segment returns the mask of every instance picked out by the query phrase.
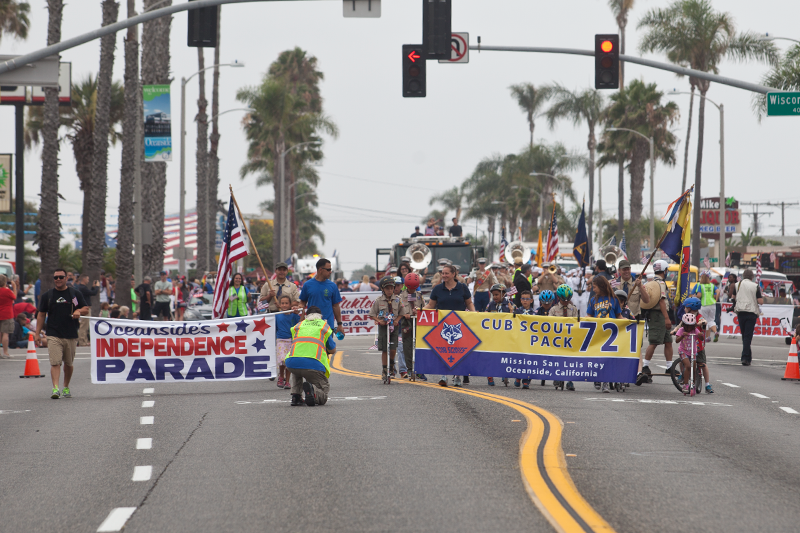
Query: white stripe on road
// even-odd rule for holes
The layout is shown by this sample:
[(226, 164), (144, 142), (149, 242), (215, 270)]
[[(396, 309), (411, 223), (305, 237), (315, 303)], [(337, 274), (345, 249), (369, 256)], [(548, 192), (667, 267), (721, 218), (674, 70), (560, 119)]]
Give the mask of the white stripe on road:
[(722, 385), (723, 385), (734, 388), (740, 388), (739, 386), (731, 383), (727, 383), (723, 382)]
[(765, 399), (769, 399), (769, 397), (762, 394), (756, 393), (749, 393), (752, 395), (758, 398)]
[(142, 404), (142, 408), (151, 408), (153, 407), (155, 402), (151, 400), (147, 400), (149, 401), (143, 401)]
[(146, 388), (143, 390), (143, 394), (153, 394), (154, 392), (154, 388)]
[(113, 509), (97, 530), (98, 533), (103, 532), (114, 532), (121, 531), (127, 521), (137, 508), (133, 507), (122, 507)]
[(138, 438), (136, 442), (136, 449), (151, 449), (152, 447), (152, 438)]
[(152, 425), (154, 422), (154, 416), (144, 416), (140, 418), (140, 421), (141, 425)]
[(135, 466), (134, 471), (132, 478), (132, 481), (150, 481), (152, 474), (152, 466), (148, 465), (149, 466)]
[(782, 410), (787, 413), (792, 414), (800, 414), (799, 412), (789, 407), (778, 407)]

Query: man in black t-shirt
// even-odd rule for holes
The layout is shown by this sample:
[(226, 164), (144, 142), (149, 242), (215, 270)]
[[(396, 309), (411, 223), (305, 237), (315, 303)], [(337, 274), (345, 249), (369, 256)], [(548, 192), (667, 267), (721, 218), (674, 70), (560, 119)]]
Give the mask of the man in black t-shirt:
[[(66, 398), (72, 397), (69, 386), (73, 371), (73, 365), (77, 343), (80, 316), (88, 316), (90, 310), (81, 292), (67, 286), (66, 279), (66, 270), (58, 268), (53, 272), (55, 288), (41, 295), (38, 310), (36, 334), (36, 338), (47, 342), (51, 369), (51, 376), (53, 388), (51, 398), (58, 399), (62, 394)], [(63, 362), (64, 366), (64, 386), (63, 391), (59, 392), (60, 369)], [(46, 334), (42, 337), (42, 330), (46, 323)]]
[(142, 284), (138, 286), (135, 290), (139, 297), (140, 302), (139, 311), (139, 320), (152, 320), (151, 313), (154, 297), (151, 282), (151, 277), (147, 276), (144, 279)]
[(453, 218), (452, 221), (453, 225), (449, 228), (449, 235), (453, 237), (461, 237), (463, 232), (461, 227), (458, 223), (458, 222), (457, 218)]

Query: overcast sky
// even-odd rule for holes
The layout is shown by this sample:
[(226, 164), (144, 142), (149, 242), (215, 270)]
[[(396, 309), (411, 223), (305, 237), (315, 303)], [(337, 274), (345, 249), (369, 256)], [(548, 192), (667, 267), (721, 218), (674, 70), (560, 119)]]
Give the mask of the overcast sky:
[[(319, 192), (326, 243), (320, 249), (329, 256), (337, 248), (346, 271), (375, 260), (375, 248), (388, 246), (411, 233), (416, 222), (429, 212), (429, 195), (461, 183), (484, 156), (517, 152), (527, 144), (529, 134), (525, 116), (509, 94), (509, 85), (528, 81), (538, 85), (556, 82), (580, 90), (594, 84), (594, 60), (578, 56), (472, 51), (469, 65), (428, 64), (427, 99), (401, 98), (401, 45), (421, 42), (421, 1), (412, 0), (383, 1), (381, 19), (343, 19), (342, 0), (296, 2), (259, 2), (222, 7), (221, 52), (222, 62), (244, 61), (246, 68), (221, 70), (221, 111), (243, 106), (234, 99), (237, 88), (258, 84), (267, 68), (281, 51), (298, 46), (317, 57), (325, 78), (321, 88), (327, 114), (339, 125), (339, 139), (326, 139)], [(726, 108), (726, 194), (742, 201), (797, 201), (798, 150), (795, 146), (800, 117), (769, 118), (759, 124), (751, 109), (751, 93), (713, 83), (707, 96)], [(592, 49), (594, 33), (615, 33), (618, 29), (605, 0), (563, 0), (555, 3), (536, 0), (454, 0), (452, 30), (469, 32), (472, 45), (480, 35), (484, 45), (547, 46)], [(232, 183), (243, 211), (255, 214), (261, 201), (272, 197), (271, 188), (255, 188), (255, 175), (240, 181), (239, 170), (246, 158), (246, 144), (241, 127), (241, 111), (220, 116), (221, 198)], [(800, 3), (783, 0), (716, 0), (715, 7), (733, 14), (738, 28), (800, 39), (795, 23), (800, 17)], [(186, 13), (173, 17), (171, 42), (173, 80), (172, 113), (174, 125), (180, 121), (180, 78), (197, 71), (196, 49), (186, 47)], [(680, 192), (689, 96), (673, 96), (683, 114), (677, 128), (679, 163), (673, 168), (657, 165), (655, 191), (657, 216)], [(69, 144), (61, 148), (59, 208), (66, 230), (79, 227), (82, 197)], [(717, 196), (719, 191), (719, 116), (716, 109), (707, 105), (702, 195)], [(66, 39), (100, 27), (100, 1), (70, 0), (64, 8), (62, 37)], [(47, 10), (34, 0), (28, 41), (2, 40), (1, 54), (22, 54), (46, 45)], [(198, 87), (195, 77), (187, 87), (187, 206), (195, 205), (194, 180), (195, 115)], [(588, 130), (564, 122), (551, 132), (543, 119), (536, 127), (536, 141), (561, 142), (572, 149), (585, 150)], [(99, 40), (65, 52), (61, 60), (71, 62), (74, 83), (98, 70)], [(662, 91), (689, 90), (688, 80), (666, 72), (628, 64), (625, 78), (657, 83)], [(115, 224), (119, 202), (120, 145), (109, 153), (108, 224)], [(167, 212), (177, 212), (179, 184), (179, 127), (173, 127), (174, 161), (168, 164)], [(630, 16), (627, 52), (635, 56), (642, 33), (635, 28), (645, 10), (668, 5), (664, 0), (639, 0)], [(38, 202), (41, 172), (39, 151), (26, 155), (26, 200)], [(757, 83), (767, 70), (766, 65), (725, 62), (720, 74)], [(14, 152), (13, 107), (0, 106), (0, 152)], [(617, 213), (616, 171), (609, 169), (603, 181), (603, 208), (609, 217)], [(761, 234), (780, 234), (780, 210), (773, 208), (774, 214), (765, 219)], [(697, 136), (696, 105), (689, 162), (689, 184), (694, 181)], [(123, 31), (118, 35), (114, 79), (123, 79)], [(787, 235), (800, 228), (800, 209), (786, 209)], [(589, 191), (587, 178), (577, 173), (573, 177), (579, 198)], [(213, 49), (206, 49), (206, 66), (213, 60)], [(647, 213), (650, 184), (646, 184), (644, 195)], [(468, 221), (466, 230), (475, 232), (475, 221)], [(776, 41), (782, 50), (792, 43)], [(207, 93), (210, 101), (211, 80), (208, 76)], [(122, 1), (120, 17), (127, 15)]]

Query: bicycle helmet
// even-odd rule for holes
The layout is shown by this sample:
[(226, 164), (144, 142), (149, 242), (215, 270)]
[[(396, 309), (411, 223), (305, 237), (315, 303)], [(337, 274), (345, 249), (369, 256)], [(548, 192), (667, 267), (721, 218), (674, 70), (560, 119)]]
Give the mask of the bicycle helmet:
[(571, 300), (573, 294), (573, 290), (569, 285), (565, 284), (561, 284), (556, 291), (556, 295), (562, 300), (567, 301)]
[(619, 299), (627, 301), (628, 299), (628, 294), (623, 290), (620, 289), (615, 291), (615, 294), (618, 298)]
[(695, 325), (697, 324), (697, 320), (695, 315), (691, 313), (685, 313), (682, 318), (682, 320), (683, 324), (688, 325)]
[(555, 296), (553, 292), (549, 290), (543, 290), (539, 296), (539, 300), (541, 304), (552, 304), (555, 300)]
[(701, 309), (701, 299), (694, 297), (689, 297), (684, 301), (683, 306), (688, 309), (694, 310), (696, 311)]
[(382, 289), (389, 286), (393, 286), (395, 285), (395, 281), (393, 277), (389, 276), (386, 276), (381, 279), (380, 284), (380, 288)]

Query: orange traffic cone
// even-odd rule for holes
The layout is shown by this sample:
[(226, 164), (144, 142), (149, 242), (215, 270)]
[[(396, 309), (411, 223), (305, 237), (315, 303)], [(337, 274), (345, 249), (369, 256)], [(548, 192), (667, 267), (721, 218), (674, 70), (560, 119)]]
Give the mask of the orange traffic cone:
[(786, 367), (784, 377), (780, 378), (783, 380), (800, 380), (800, 366), (798, 363), (798, 355), (796, 342), (797, 338), (793, 338), (790, 346), (790, 350)]
[[(41, 375), (35, 346), (33, 333), (29, 333), (29, 337), (26, 362), (24, 374), (19, 377), (24, 378), (35, 377), (33, 378), (45, 377), (42, 373)], [(795, 357), (795, 363), (797, 360), (796, 355)]]

